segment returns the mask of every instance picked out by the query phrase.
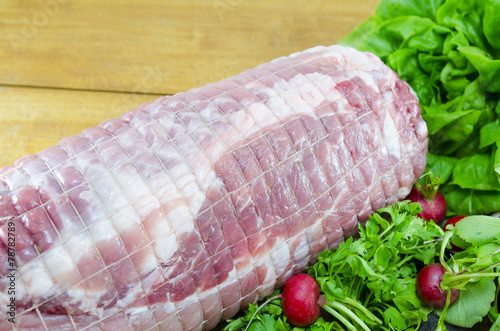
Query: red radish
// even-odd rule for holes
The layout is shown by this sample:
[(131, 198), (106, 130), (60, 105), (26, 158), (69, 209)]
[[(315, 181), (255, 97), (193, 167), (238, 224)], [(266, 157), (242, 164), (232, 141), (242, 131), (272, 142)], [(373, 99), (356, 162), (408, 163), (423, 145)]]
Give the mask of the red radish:
[(286, 282), (281, 294), (271, 297), (258, 308), (253, 315), (245, 330), (246, 331), (259, 310), (271, 301), (280, 298), (282, 302), (283, 313), (287, 318), (288, 323), (298, 327), (306, 327), (314, 323), (318, 318), (320, 314), (320, 307), (326, 304), (326, 297), (320, 295), (320, 288), (315, 278), (306, 274), (295, 274)]
[[(446, 303), (447, 291), (442, 290), (440, 286), (444, 273), (445, 275), (446, 269), (439, 263), (433, 263), (435, 264), (428, 265), (421, 269), (417, 276), (417, 282), (416, 287), (419, 298), (425, 303), (436, 308), (444, 308)], [(459, 294), (459, 290), (455, 289), (451, 289), (450, 305), (454, 303)]]
[[(467, 216), (463, 215), (459, 215), (461, 216), (456, 216), (452, 217), (447, 221), (446, 222), (443, 227), (444, 231), (450, 231), (451, 229), (452, 228), (447, 226), (451, 225), (455, 226), (457, 222), (461, 220)], [(457, 246), (450, 242), (451, 246), (453, 251), (458, 252), (463, 251), (463, 249)]]
[(425, 190), (416, 186), (414, 186), (411, 191), (407, 198), (413, 202), (418, 202), (423, 210), (416, 215), (428, 221), (431, 220), (438, 224), (442, 222), (446, 216), (447, 204), (445, 199), (442, 193), (436, 190), (433, 194), (427, 194)]
[(287, 281), (284, 287), (281, 295), (283, 312), (286, 317), (288, 322), (293, 325), (299, 327), (305, 327), (314, 323), (319, 316), (320, 312), (320, 289), (318, 283), (313, 277), (306, 274), (296, 274)]

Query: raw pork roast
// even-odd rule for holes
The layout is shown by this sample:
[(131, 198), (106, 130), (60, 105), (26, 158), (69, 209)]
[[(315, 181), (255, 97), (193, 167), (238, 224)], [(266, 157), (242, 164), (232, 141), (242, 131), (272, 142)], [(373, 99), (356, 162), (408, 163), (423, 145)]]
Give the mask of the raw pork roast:
[[(0, 330), (209, 330), (282, 284), (293, 274), (302, 271), (323, 249), (335, 247), (347, 237), (356, 233), (359, 222), (365, 221), (374, 210), (405, 197), (426, 166), (427, 128), (421, 117), (418, 102), (408, 85), (374, 55), (339, 46), (314, 48), (266, 63), (228, 79), (141, 105), (137, 109), (63, 140), (56, 146), (16, 161), (14, 165), (0, 169), (0, 259), (2, 268), (0, 286)], [(15, 324), (8, 321), (13, 315), (8, 305), (15, 298)], [(8, 245), (15, 238), (15, 251)]]

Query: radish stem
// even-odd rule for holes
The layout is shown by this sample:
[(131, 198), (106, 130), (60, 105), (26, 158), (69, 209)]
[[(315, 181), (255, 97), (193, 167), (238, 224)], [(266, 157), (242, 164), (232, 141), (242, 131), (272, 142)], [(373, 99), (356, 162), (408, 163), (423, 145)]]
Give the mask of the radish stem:
[(440, 262), (442, 265), (446, 270), (448, 272), (452, 275), (453, 271), (449, 265), (444, 261), (444, 256), (446, 247), (449, 240), (453, 234), (453, 232), (446, 232), (443, 237), (439, 258)]
[(324, 305), (322, 308), (326, 310), (328, 312), (333, 316), (339, 320), (345, 326), (350, 330), (353, 331), (357, 331), (357, 330), (352, 323), (351, 323), (344, 317), (334, 309), (327, 305)]
[(439, 327), (436, 329), (441, 330), (446, 330), (446, 328), (444, 325), (444, 319), (446, 315), (448, 309), (450, 305), (451, 295), (451, 290), (447, 289), (446, 303), (439, 318), (437, 325)]
[(360, 325), (363, 329), (367, 331), (371, 331), (371, 329), (356, 315), (346, 307), (343, 305), (337, 302), (328, 301), (326, 305), (339, 310), (343, 312)]
[(446, 285), (450, 283), (454, 283), (454, 281), (465, 279), (470, 280), (468, 279), (479, 277), (499, 277), (500, 273), (487, 273), (480, 272), (476, 273), (468, 274), (454, 275), (450, 275), (444, 285)]
[(378, 324), (382, 324), (382, 321), (379, 319), (370, 311), (363, 305), (349, 297), (346, 297), (343, 301), (351, 306), (358, 309), (359, 310), (364, 313), (364, 315), (372, 321)]

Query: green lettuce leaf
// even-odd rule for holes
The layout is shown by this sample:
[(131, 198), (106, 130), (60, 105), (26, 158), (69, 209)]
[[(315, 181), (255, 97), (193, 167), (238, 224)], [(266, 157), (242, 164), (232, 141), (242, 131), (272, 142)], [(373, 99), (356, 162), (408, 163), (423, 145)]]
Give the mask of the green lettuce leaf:
[(494, 155), (484, 154), (477, 154), (470, 157), (465, 157), (460, 159), (455, 166), (453, 172), (453, 180), (450, 182), (464, 188), (487, 191), (488, 190), (500, 190), (500, 183), (494, 171)]
[[(486, 0), (485, 3), (485, 13), (483, 23), (483, 28), (484, 34), (486, 39), (492, 47), (496, 50), (500, 49), (500, 27), (498, 23), (500, 18), (500, 2), (492, 0)], [(495, 54), (498, 55), (498, 53)]]
[(427, 170), (432, 172), (436, 177), (439, 177), (442, 182), (446, 182), (450, 177), (457, 162), (457, 159), (453, 157), (442, 156), (433, 154), (428, 152), (427, 157)]
[(473, 214), (500, 211), (500, 156), (498, 151), (500, 142), (500, 26), (500, 0), (432, 0), (428, 1), (406, 0), (381, 0), (374, 15), (345, 37), (338, 43), (376, 54), (403, 79), (408, 82), (419, 98), (423, 120), (427, 123), (429, 134), (429, 151), (427, 171), (437, 171), (442, 180), (442, 190), (446, 192), (450, 214), (468, 213)]
[(459, 237), (475, 246), (482, 246), (494, 241), (500, 241), (500, 219), (496, 217), (486, 216), (467, 216), (455, 225), (455, 234), (459, 236)]
[(446, 187), (447, 191), (443, 192), (448, 206), (448, 209), (453, 211), (456, 215), (479, 215), (490, 214), (499, 210), (500, 210), (500, 191), (487, 191), (468, 189), (463, 189), (453, 185), (451, 185)]
[(405, 1), (403, 2), (399, 0), (389, 0), (384, 2), (384, 5), (379, 6), (376, 11), (376, 15), (383, 20), (389, 20), (399, 16), (414, 16), (425, 17), (431, 19), (435, 17), (438, 9), (444, 1), (442, 0), (430, 0), (428, 1), (412, 0)]

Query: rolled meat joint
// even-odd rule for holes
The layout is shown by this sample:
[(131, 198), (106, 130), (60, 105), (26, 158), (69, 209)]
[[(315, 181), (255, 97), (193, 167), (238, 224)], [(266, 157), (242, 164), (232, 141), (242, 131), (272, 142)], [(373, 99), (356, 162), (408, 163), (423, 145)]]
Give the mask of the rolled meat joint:
[[(231, 78), (141, 105), (137, 109), (68, 138), (36, 155), (27, 156), (0, 170), (0, 261), (2, 266), (0, 284), (0, 330), (209, 330), (247, 306), (268, 295), (290, 277), (315, 261), (321, 250), (335, 247), (347, 237), (357, 233), (358, 223), (366, 221), (373, 211), (404, 198), (425, 168), (427, 147), (427, 128), (420, 115), (418, 101), (408, 85), (374, 55), (335, 45), (328, 47), (317, 47), (263, 64)], [(9, 305), (13, 300), (15, 304), (14, 315)], [(14, 286), (15, 297), (8, 290)]]

